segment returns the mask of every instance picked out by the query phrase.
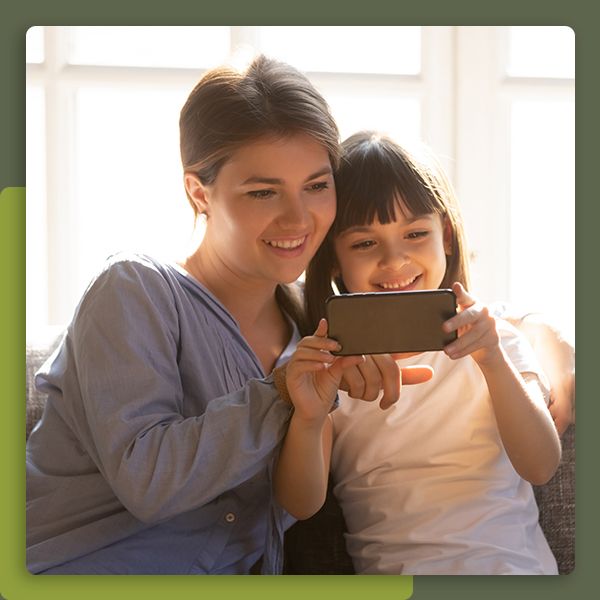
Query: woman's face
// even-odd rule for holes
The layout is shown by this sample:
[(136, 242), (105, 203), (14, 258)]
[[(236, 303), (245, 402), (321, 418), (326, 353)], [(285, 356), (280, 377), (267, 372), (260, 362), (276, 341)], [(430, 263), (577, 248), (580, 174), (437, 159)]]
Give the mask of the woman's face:
[(335, 189), (330, 161), (327, 149), (307, 135), (300, 134), (285, 138), (265, 138), (246, 145), (237, 150), (221, 168), (214, 183), (204, 188), (204, 203), (202, 207), (207, 215), (207, 227), (203, 245), (229, 272), (242, 278), (275, 283), (293, 282), (301, 275), (324, 238), (335, 217), (336, 204)]
[(435, 214), (429, 214), (413, 217), (409, 214), (403, 215), (400, 210), (396, 210), (395, 221), (385, 225), (377, 221), (369, 225), (349, 228), (338, 236), (334, 243), (334, 247), (340, 275), (349, 292), (370, 292), (438, 289), (443, 279), (446, 268), (446, 251), (450, 249), (451, 236), (449, 226), (444, 227), (442, 216)]

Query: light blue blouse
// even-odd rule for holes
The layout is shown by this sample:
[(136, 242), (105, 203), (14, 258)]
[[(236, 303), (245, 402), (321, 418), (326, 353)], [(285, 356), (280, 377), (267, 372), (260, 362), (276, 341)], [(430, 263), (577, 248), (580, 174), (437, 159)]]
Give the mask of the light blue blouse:
[[(232, 316), (206, 288), (180, 268), (142, 255), (115, 255), (87, 289), (60, 346), (36, 375), (37, 387), (48, 394), (47, 409), (27, 443), (27, 566), (32, 573), (229, 574), (247, 573), (264, 552), (264, 572), (280, 572), (283, 529), (294, 521), (273, 501), (269, 474), (291, 415), (291, 406), (281, 400)], [(296, 329), (280, 361), (286, 360), (300, 338)]]

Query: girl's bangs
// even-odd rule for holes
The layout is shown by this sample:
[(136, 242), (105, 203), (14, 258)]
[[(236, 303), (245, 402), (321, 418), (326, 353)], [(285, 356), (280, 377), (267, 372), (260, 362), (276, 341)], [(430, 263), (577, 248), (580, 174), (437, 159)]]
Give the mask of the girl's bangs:
[(392, 168), (383, 168), (377, 169), (375, 165), (365, 165), (365, 169), (353, 169), (352, 173), (344, 173), (336, 184), (338, 201), (337, 214), (333, 233), (336, 235), (353, 226), (370, 225), (376, 220), (382, 224), (386, 224), (396, 221), (398, 209), (405, 218), (434, 213), (445, 214), (445, 208), (439, 197), (428, 183), (419, 175), (420, 184), (415, 181), (415, 173), (405, 173), (402, 165)]

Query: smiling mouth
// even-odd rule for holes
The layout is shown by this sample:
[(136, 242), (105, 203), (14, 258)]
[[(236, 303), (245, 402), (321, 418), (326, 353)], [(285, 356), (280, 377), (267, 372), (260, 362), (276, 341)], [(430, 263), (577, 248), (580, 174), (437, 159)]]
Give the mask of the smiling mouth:
[(388, 291), (400, 291), (410, 287), (419, 279), (420, 275), (416, 275), (411, 278), (407, 279), (389, 282), (383, 282), (374, 285), (380, 289)]
[(297, 248), (303, 245), (307, 238), (306, 235), (300, 238), (284, 240), (263, 240), (266, 244), (272, 247), (280, 249), (288, 250), (292, 250)]

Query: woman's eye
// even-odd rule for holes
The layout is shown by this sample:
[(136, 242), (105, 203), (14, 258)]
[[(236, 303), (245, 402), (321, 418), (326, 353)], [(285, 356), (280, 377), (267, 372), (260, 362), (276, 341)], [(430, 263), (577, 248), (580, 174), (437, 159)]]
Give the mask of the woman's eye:
[(308, 187), (308, 191), (313, 191), (318, 192), (323, 190), (328, 189), (329, 185), (328, 182), (320, 182), (312, 184)]
[(259, 190), (255, 190), (249, 191), (247, 193), (250, 197), (261, 199), (266, 199), (272, 197), (275, 193), (275, 191), (270, 189), (263, 189)]
[(416, 232), (412, 232), (408, 233), (406, 237), (409, 239), (416, 239), (426, 237), (429, 233), (429, 231), (414, 231)]
[(363, 241), (357, 242), (351, 245), (352, 250), (353, 249), (358, 249), (356, 250), (366, 249), (370, 248), (375, 245), (375, 241), (373, 240), (367, 240)]

